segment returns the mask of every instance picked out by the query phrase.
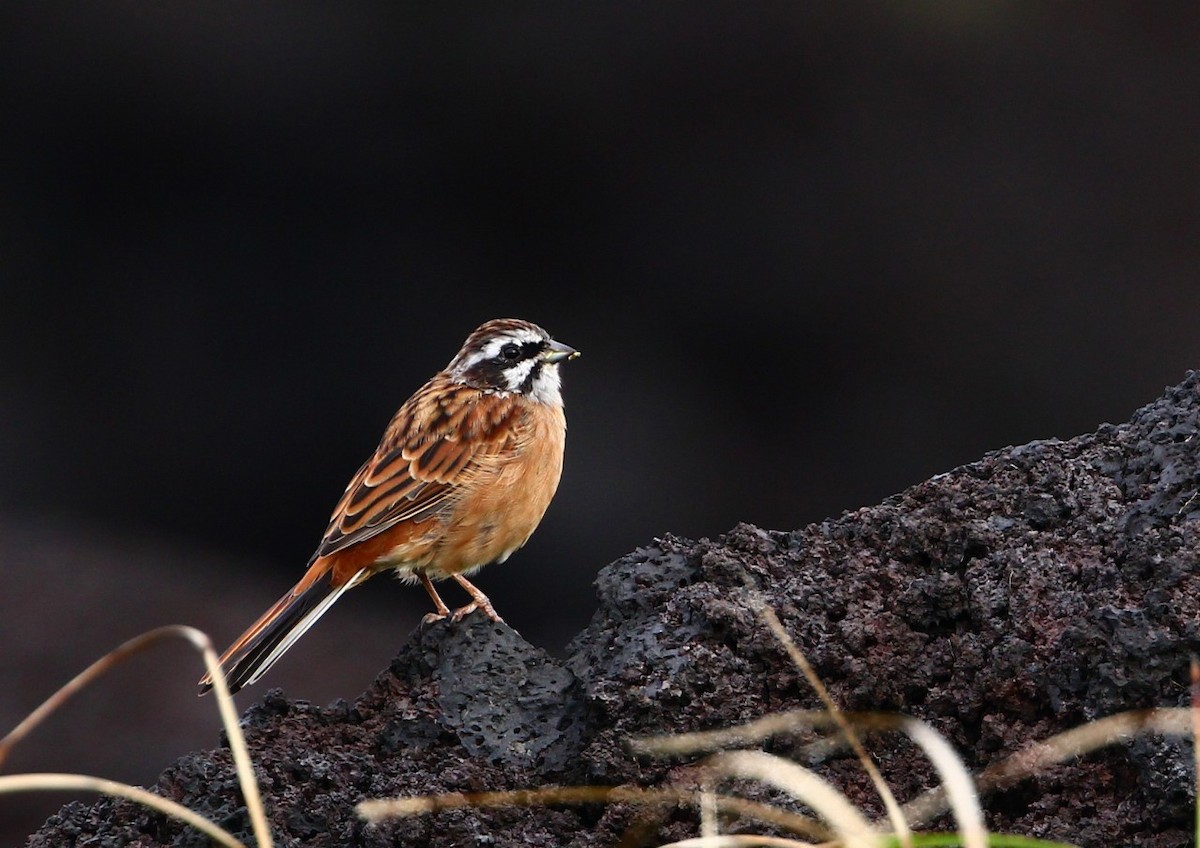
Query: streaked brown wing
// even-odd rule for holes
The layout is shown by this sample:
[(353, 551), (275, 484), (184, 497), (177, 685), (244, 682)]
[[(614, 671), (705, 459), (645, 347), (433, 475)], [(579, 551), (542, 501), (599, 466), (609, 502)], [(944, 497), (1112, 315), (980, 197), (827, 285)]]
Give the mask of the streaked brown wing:
[(509, 419), (515, 409), (501, 397), (459, 397), (460, 403), (452, 403), (455, 392), (436, 391), (442, 387), (430, 384), (417, 394), (397, 413), (374, 456), (363, 465), (351, 481), (338, 504), (314, 558), (325, 557), (372, 538), (403, 523), (420, 523), (454, 506), (467, 484), (507, 438)]
[[(373, 537), (405, 521), (418, 522), (429, 518), (453, 504), (456, 491), (460, 489), (451, 479), (442, 481), (423, 479), (411, 458), (401, 455), (390, 457), (373, 457), (359, 470), (337, 507), (315, 556), (327, 556)], [(471, 452), (460, 445), (458, 453), (464, 465), (469, 461)], [(382, 459), (392, 472), (385, 477), (378, 474)]]

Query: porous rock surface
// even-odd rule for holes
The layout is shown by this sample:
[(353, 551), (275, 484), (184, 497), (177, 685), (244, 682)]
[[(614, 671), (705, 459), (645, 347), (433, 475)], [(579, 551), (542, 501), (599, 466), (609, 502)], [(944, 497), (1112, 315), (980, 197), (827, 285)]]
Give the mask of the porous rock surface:
[[(740, 525), (717, 541), (662, 538), (601, 570), (598, 612), (560, 661), (480, 617), (421, 628), (361, 698), (322, 709), (270, 691), (243, 719), (278, 845), (295, 846), (616, 845), (639, 814), (625, 806), (450, 811), (374, 826), (356, 820), (352, 807), (363, 798), (583, 783), (664, 786), (686, 775), (686, 761), (637, 760), (624, 747), (627, 737), (730, 726), (776, 711), (818, 704), (814, 695), (746, 601), (751, 586), (772, 605), (843, 709), (900, 711), (932, 722), (977, 770), (1033, 741), (1102, 716), (1138, 707), (1187, 705), (1188, 655), (1200, 649), (1200, 379), (1194, 374), (1123, 424), (1066, 441), (1042, 441), (999, 451), (872, 506), (791, 533)], [(1092, 754), (984, 798), (990, 826), (999, 830), (1093, 845), (1183, 846), (1189, 843), (1193, 801), (1190, 746), (1179, 740), (1148, 737)], [(69, 803), (27, 845), (206, 845), (202, 836), (128, 802)], [(162, 774), (156, 789), (252, 841), (226, 748), (186, 756)], [(871, 735), (867, 742), (901, 800), (935, 783), (930, 770), (913, 746), (890, 735)], [(834, 753), (815, 766), (870, 810), (878, 806), (852, 759)], [(691, 810), (673, 810), (641, 823), (643, 845), (697, 834)], [(774, 754), (796, 755), (797, 741), (767, 742)]]

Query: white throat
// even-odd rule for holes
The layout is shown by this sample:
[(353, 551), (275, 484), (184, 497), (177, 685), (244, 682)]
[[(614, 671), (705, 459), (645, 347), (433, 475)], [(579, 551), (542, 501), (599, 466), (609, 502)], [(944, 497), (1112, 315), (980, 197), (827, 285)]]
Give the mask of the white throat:
[(563, 407), (563, 399), (561, 393), (561, 380), (558, 363), (543, 363), (538, 376), (534, 381), (530, 390), (527, 395), (532, 400), (536, 402), (559, 408)]

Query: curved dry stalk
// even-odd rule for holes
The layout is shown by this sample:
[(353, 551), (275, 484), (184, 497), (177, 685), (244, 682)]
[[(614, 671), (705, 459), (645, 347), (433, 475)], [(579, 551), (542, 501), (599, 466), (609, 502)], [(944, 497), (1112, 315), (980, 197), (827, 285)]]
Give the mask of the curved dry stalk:
[[(632, 754), (658, 757), (681, 756), (699, 753), (708, 753), (764, 741), (774, 736), (806, 729), (831, 726), (834, 719), (824, 710), (795, 710), (768, 715), (742, 725), (712, 730), (651, 737), (631, 738), (625, 744)], [(858, 716), (852, 713), (845, 715)]]
[[(662, 736), (629, 739), (626, 744), (631, 753), (647, 756), (662, 757), (707, 753), (763, 741), (778, 735), (812, 729), (824, 729), (837, 726), (836, 719), (825, 710), (795, 710), (768, 715), (735, 727)], [(859, 730), (886, 731), (902, 729), (907, 717), (894, 713), (841, 711), (837, 714)], [(844, 740), (824, 739), (819, 743), (827, 754), (845, 747)]]
[(700, 833), (702, 837), (716, 836), (719, 834), (718, 827), (718, 813), (715, 793), (710, 781), (705, 778), (698, 792), (698, 805), (700, 813)]
[(0, 794), (48, 790), (73, 790), (92, 791), (115, 797), (122, 797), (151, 808), (194, 827), (219, 844), (231, 848), (247, 848), (244, 844), (214, 823), (178, 803), (134, 786), (88, 775), (56, 773), (32, 773), (0, 777)]
[[(452, 809), (585, 804), (628, 803), (640, 806), (694, 804), (697, 800), (695, 791), (674, 788), (662, 789), (644, 789), (633, 787), (575, 786), (522, 790), (470, 793), (447, 793), (436, 795), (364, 800), (355, 806), (356, 813), (367, 822), (376, 823), (392, 818), (429, 814)], [(783, 829), (820, 839), (828, 838), (828, 830), (817, 822), (805, 816), (733, 796), (715, 794), (712, 799), (718, 810), (775, 825)]]
[(11, 750), (33, 730), (79, 691), (117, 665), (167, 637), (179, 635), (174, 627), (165, 627), (150, 631), (130, 639), (94, 662), (61, 687), (34, 710), (0, 741), (0, 767), (4, 763)]
[[(903, 730), (925, 751), (941, 777), (953, 802), (966, 845), (970, 848), (985, 845), (987, 838), (982, 812), (971, 778), (961, 760), (941, 735), (925, 724), (895, 713), (837, 713), (843, 722), (858, 728), (876, 730)], [(838, 724), (837, 717), (825, 711), (797, 710), (767, 716), (737, 727), (694, 733), (630, 740), (629, 747), (635, 753), (657, 756), (690, 754), (717, 749), (728, 746), (758, 742), (779, 734), (807, 729), (832, 727)], [(904, 845), (905, 835), (896, 832), (897, 844)]]
[(842, 843), (849, 848), (874, 848), (880, 844), (880, 835), (845, 796), (828, 782), (813, 772), (788, 760), (758, 751), (733, 751), (714, 755), (705, 762), (719, 776), (749, 779), (775, 786), (815, 810), (837, 833)]
[[(1164, 708), (1160, 709), (1129, 711), (1093, 721), (1038, 742), (985, 769), (976, 779), (978, 791), (983, 792), (1005, 787), (1056, 764), (1072, 759), (1109, 744), (1130, 740), (1139, 734), (1149, 732), (1165, 735), (1185, 736), (1191, 733), (1191, 710), (1187, 708)], [(939, 788), (922, 794), (905, 805), (906, 816), (918, 827), (949, 809), (944, 791)]]
[(754, 602), (758, 609), (758, 614), (785, 649), (794, 663), (802, 672), (826, 708), (843, 737), (851, 747), (879, 795), (894, 830), (903, 848), (912, 848), (912, 832), (894, 795), (855, 732), (829, 694), (822, 681), (785, 629), (772, 608), (755, 596)]
[[(146, 632), (127, 641), (94, 662), (61, 687), (34, 710), (0, 741), (0, 766), (12, 749), (34, 729), (78, 692), (116, 666), (146, 649), (170, 638), (183, 638), (201, 652), (205, 665), (212, 679), (220, 716), (229, 741), (232, 756), (255, 837), (260, 848), (272, 848), (273, 842), (247, 748), (238, 720), (233, 701), (221, 670), (218, 657), (208, 636), (198, 629), (184, 625), (169, 625)], [(126, 786), (115, 782), (108, 782), (115, 786)]]
[(983, 813), (973, 779), (965, 765), (944, 736), (924, 722), (909, 718), (904, 721), (902, 727), (912, 740), (920, 746), (938, 773), (962, 837), (965, 848), (987, 848), (987, 833)]
[[(974, 779), (974, 793), (958, 778), (949, 777), (942, 769), (948, 767), (965, 774), (957, 757), (940, 761), (923, 745), (946, 785), (927, 791), (903, 806), (904, 816), (912, 826), (920, 827), (951, 809), (946, 792), (956, 793), (961, 810), (969, 811), (967, 820), (982, 820), (977, 795), (1011, 784), (1056, 764), (1084, 754), (1102, 746), (1128, 740), (1140, 733), (1149, 732), (1182, 736), (1192, 733), (1193, 710), (1186, 708), (1165, 708), (1121, 713), (1067, 731), (1035, 744), (986, 769)], [(680, 756), (758, 742), (779, 734), (805, 729), (833, 726), (834, 719), (823, 711), (798, 710), (767, 716), (740, 726), (702, 732), (630, 740), (628, 744), (632, 753), (653, 756)], [(903, 729), (912, 736), (913, 719), (892, 714), (847, 712), (839, 714), (853, 726), (875, 730)], [(1001, 836), (984, 836), (990, 845)], [(969, 825), (961, 818), (965, 836)]]
[(207, 634), (195, 628), (179, 626), (181, 634), (200, 650), (215, 693), (223, 725), (226, 731), (237, 775), (257, 843), (260, 848), (273, 848), (273, 838), (271, 834), (246, 743), (219, 659)]

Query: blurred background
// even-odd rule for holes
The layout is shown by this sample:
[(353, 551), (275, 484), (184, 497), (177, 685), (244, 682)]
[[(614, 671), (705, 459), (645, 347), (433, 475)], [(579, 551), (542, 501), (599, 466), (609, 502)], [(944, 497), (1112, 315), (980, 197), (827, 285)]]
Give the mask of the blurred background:
[[(499, 315), (530, 318), (585, 354), (563, 370), (570, 432), (563, 486), (528, 548), (477, 580), (513, 628), (554, 654), (589, 622), (596, 570), (657, 535), (717, 536), (740, 520), (787, 530), (855, 509), (1008, 444), (1078, 434), (1127, 417), (1200, 362), (1200, 51), (1200, 8), (1194, 3), (840, 2), (399, 7), (394, 4), (12, 4), (0, 17), (0, 640), (0, 725), (6, 729), (99, 653), (154, 625), (190, 622), (224, 645), (298, 578), (346, 481), (370, 452), (396, 406), (451, 357), (475, 325)], [(81, 696), (22, 747), (4, 770), (81, 770), (146, 784), (183, 752), (217, 744), (215, 704), (193, 697), (201, 662), (182, 645), (141, 656)], [(244, 708), (272, 686), (317, 703), (356, 696), (385, 665), (429, 607), (423, 592), (382, 578), (347, 596), (259, 686), (238, 697)], [(68, 797), (0, 798), (0, 843), (13, 844)]]

